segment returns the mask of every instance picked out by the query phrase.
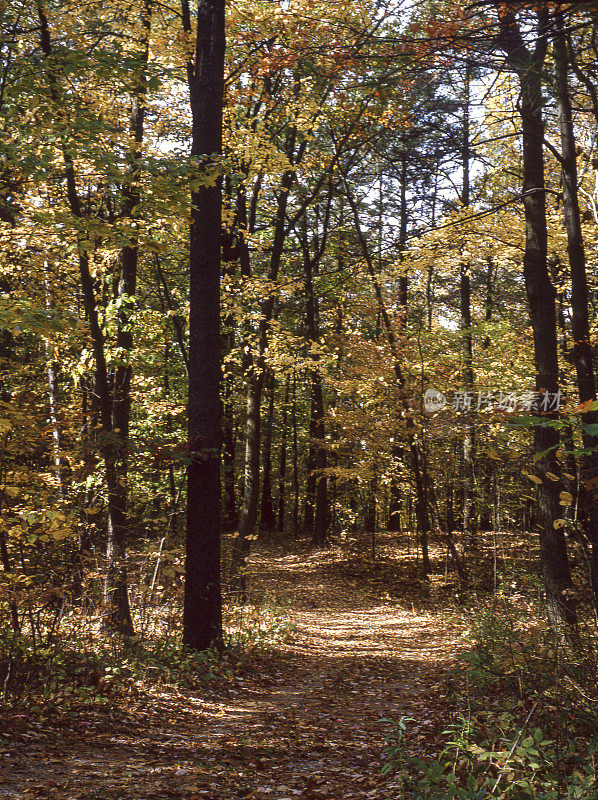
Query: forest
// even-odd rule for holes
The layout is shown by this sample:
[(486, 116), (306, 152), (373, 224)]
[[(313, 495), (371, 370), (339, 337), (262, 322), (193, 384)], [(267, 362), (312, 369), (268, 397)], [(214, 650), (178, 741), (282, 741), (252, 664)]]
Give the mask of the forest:
[(598, 2), (469, 0), (0, 0), (0, 799), (189, 800), (593, 800), (598, 790)]

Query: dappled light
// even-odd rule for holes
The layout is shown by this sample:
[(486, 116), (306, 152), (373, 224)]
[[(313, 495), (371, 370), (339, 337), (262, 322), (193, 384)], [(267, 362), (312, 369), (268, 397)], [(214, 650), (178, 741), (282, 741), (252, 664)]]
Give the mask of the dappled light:
[[(237, 675), (224, 676), (197, 694), (183, 687), (141, 685), (133, 695), (128, 690), (115, 706), (70, 703), (61, 713), (60, 702), (42, 716), (30, 710), (3, 720), (14, 727), (12, 747), (1, 751), (3, 765), (10, 765), (12, 779), (0, 771), (0, 797), (67, 797), (90, 799), (169, 797), (250, 798), (388, 797), (394, 783), (380, 779), (381, 753), (387, 731), (383, 718), (405, 714), (418, 717), (418, 736), (426, 737), (439, 726), (446, 711), (447, 675), (463, 645), (464, 622), (448, 622), (435, 611), (408, 612), (400, 601), (390, 604), (365, 584), (360, 592), (329, 576), (330, 566), (342, 552), (338, 548), (291, 556), (261, 545), (250, 563), (250, 589), (279, 597), (285, 587), (299, 586), (301, 603), (285, 600), (288, 632), (264, 650), (253, 654)], [(40, 757), (31, 760), (32, 748)], [(53, 778), (48, 782), (48, 764)]]
[(598, 3), (539, 0), (0, 0), (0, 800), (598, 800)]

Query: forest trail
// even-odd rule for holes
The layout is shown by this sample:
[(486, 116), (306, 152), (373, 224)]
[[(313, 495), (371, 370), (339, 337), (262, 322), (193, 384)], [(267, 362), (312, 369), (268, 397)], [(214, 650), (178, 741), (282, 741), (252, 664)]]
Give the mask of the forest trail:
[(206, 693), (158, 687), (150, 695), (123, 702), (113, 712), (81, 710), (27, 723), (26, 728), (0, 744), (0, 798), (77, 798), (81, 800), (109, 800), (175, 798), (181, 800), (250, 798), (254, 800), (376, 798), (388, 800), (399, 796), (398, 783), (380, 778), (381, 754), (389, 726), (385, 718), (414, 717), (413, 731), (423, 754), (433, 748), (436, 734), (446, 726), (447, 695), (450, 683), (449, 670), (461, 645), (462, 626), (431, 611), (415, 610), (407, 597), (394, 602), (371, 590), (351, 584), (338, 570), (333, 551), (297, 556), (263, 549), (252, 560), (252, 591), (285, 596), (294, 628), (290, 635), (253, 663), (253, 670)]

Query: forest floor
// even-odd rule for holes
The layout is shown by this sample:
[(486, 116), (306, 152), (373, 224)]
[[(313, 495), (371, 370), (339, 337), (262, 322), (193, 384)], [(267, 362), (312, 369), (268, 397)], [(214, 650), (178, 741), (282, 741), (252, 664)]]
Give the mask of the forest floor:
[[(421, 595), (416, 578), (404, 582), (391, 598), (384, 577), (389, 562), (382, 557), (378, 566), (353, 561), (337, 549), (296, 554), (279, 544), (261, 545), (251, 560), (251, 596), (284, 599), (293, 629), (251, 660), (250, 669), (205, 691), (163, 686), (103, 707), (83, 705), (41, 714), (22, 713), (0, 725), (0, 799), (58, 798), (86, 800), (124, 800), (130, 798), (195, 800), (282, 799), (332, 800), (368, 798), (394, 799), (401, 795), (396, 780), (381, 778), (382, 754), (390, 720), (411, 716), (422, 756), (432, 752), (450, 713), (451, 670), (463, 645), (464, 622), (444, 604)], [(414, 560), (409, 558), (410, 573), (416, 577)]]

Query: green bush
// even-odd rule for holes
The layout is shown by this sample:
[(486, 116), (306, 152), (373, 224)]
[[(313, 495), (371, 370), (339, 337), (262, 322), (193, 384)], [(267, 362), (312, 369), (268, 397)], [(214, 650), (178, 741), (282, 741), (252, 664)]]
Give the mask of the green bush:
[(598, 800), (596, 761), (598, 750), (598, 686), (596, 682), (595, 637), (588, 629), (567, 644), (560, 641), (542, 620), (534, 620), (521, 627), (505, 608), (495, 608), (475, 620), (472, 630), (472, 647), (462, 657), (454, 675), (456, 713), (444, 730), (438, 754), (432, 759), (423, 758), (410, 732), (416, 721), (405, 717), (391, 724), (384, 751), (383, 773), (399, 782), (404, 800), (586, 800)]

